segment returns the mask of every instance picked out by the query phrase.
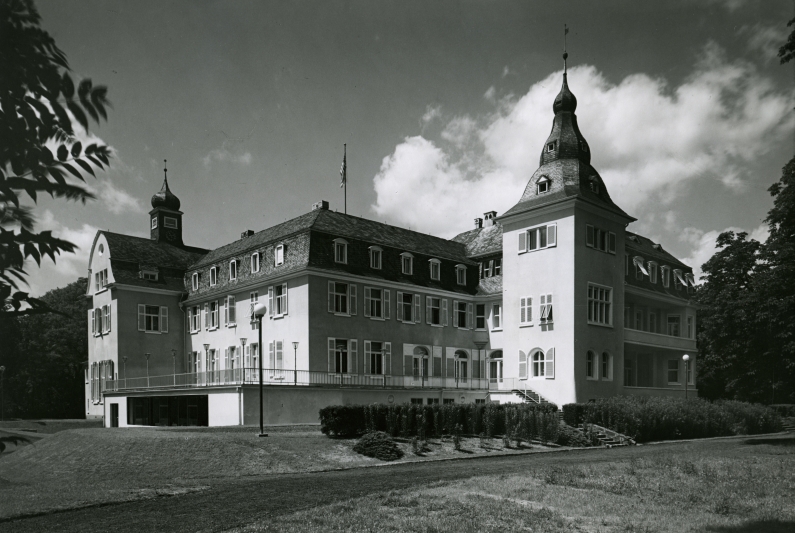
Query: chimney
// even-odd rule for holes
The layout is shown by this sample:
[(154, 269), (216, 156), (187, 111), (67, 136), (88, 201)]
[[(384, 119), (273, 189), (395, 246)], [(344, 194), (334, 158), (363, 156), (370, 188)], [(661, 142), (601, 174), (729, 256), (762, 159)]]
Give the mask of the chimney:
[(255, 232), (253, 230), (247, 229), (241, 233), (241, 239), (254, 235)]
[(317, 202), (312, 205), (312, 210), (328, 210), (329, 208), (329, 202), (324, 200), (320, 200), (322, 201)]
[(491, 211), (484, 213), (484, 219), (485, 221), (484, 226), (486, 227), (490, 227), (494, 225), (494, 218), (496, 217), (497, 213), (496, 211)]
[(479, 229), (483, 227), (483, 219), (481, 218), (475, 218), (474, 220), (476, 229)]

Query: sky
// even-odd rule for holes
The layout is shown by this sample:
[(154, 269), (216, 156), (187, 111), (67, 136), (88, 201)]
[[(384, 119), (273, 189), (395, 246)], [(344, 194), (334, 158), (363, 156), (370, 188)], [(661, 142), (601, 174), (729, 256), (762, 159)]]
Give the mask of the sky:
[(552, 103), (562, 83), (563, 24), (568, 24), (569, 86), (578, 99), (578, 123), (592, 151), (592, 162), (615, 202), (639, 221), (629, 225), (696, 269), (714, 253), (715, 237), (724, 230), (746, 231), (761, 241), (767, 237), (764, 219), (773, 202), (766, 189), (780, 178), (781, 169), (795, 153), (795, 63), (781, 66), (774, 55), (788, 34), (787, 21), (795, 16), (792, 0), (546, 1), (188, 1), (38, 0), (43, 26), (67, 55), (74, 75), (107, 86), (112, 107), (107, 121), (83, 134), (109, 144), (115, 154), (110, 170), (87, 182), (99, 199), (84, 205), (41, 198), (37, 204), (38, 226), (77, 244), (80, 250), (30, 268), (30, 292), (36, 296), (86, 275), (88, 254), (98, 228), (147, 237), (151, 196), (161, 188), (166, 158), (171, 189), (182, 201), (185, 243), (211, 249), (238, 239), (245, 229), (261, 230), (309, 211), (313, 203), (325, 198), (334, 210), (344, 210), (339, 172), (345, 143), (348, 156), (347, 213), (449, 238), (473, 227), (473, 219), (488, 211), (505, 212), (517, 202), (537, 163), (553, 120)]

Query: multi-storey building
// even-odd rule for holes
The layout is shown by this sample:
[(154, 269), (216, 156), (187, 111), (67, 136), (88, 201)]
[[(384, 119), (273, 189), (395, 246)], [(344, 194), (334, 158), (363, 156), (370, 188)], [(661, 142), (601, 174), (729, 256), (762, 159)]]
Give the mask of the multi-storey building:
[[(106, 425), (220, 425), (253, 424), (259, 420), (259, 368), (265, 388), (264, 415), (267, 423), (316, 422), (318, 409), (329, 404), (387, 402), (549, 401), (560, 404), (619, 394), (684, 394), (685, 387), (695, 388), (695, 307), (689, 298), (694, 284), (691, 270), (653, 241), (625, 230), (634, 219), (613, 203), (602, 179), (590, 163), (589, 146), (577, 127), (575, 96), (568, 89), (565, 70), (562, 88), (554, 103), (553, 129), (542, 149), (540, 164), (517, 204), (501, 216), (492, 210), (475, 221), (475, 228), (448, 240), (329, 210), (327, 202), (318, 202), (309, 213), (259, 232), (245, 231), (237, 241), (210, 251), (183, 245), (183, 214), (166, 181), (152, 200), (150, 240), (99, 231), (91, 251), (89, 296), (93, 301), (86, 386), (87, 416), (105, 416)], [(260, 326), (251, 312), (261, 302), (267, 309)], [(681, 357), (687, 352), (692, 360), (687, 368)]]

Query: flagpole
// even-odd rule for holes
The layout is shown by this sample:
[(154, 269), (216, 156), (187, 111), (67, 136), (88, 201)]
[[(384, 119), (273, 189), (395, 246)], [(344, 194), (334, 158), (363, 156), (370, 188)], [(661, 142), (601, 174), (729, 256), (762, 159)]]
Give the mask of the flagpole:
[(344, 156), (345, 166), (344, 189), (344, 213), (347, 214), (347, 163), (346, 150), (347, 144), (344, 144)]

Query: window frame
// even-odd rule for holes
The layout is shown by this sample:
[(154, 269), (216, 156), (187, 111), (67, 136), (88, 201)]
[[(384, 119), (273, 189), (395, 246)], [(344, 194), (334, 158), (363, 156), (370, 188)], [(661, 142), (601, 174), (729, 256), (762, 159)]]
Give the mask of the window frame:
[(338, 264), (348, 264), (348, 259), (347, 255), (348, 247), (349, 242), (341, 238), (337, 238), (333, 240), (334, 245), (333, 246), (334, 262)]
[(370, 246), (369, 250), (370, 268), (376, 270), (382, 270), (383, 266), (383, 249), (378, 246)]
[[(681, 314), (666, 314), (666, 335), (679, 338), (681, 337), (682, 327)], [(678, 330), (678, 334), (671, 334), (671, 326), (675, 325)], [(679, 320), (676, 322), (672, 322), (671, 319), (676, 318)]]
[(258, 251), (251, 254), (251, 272), (256, 273), (260, 271), (261, 267), (261, 255)]
[[(544, 224), (531, 227), (524, 230), (519, 233), (519, 254), (533, 252), (557, 247), (557, 223)], [(545, 245), (541, 247), (542, 236), (541, 229), (544, 229), (543, 238)], [(535, 246), (531, 248), (531, 241)]]
[(616, 255), (616, 235), (614, 232), (602, 229), (590, 224), (586, 224), (586, 247), (599, 251), (613, 255)]
[(437, 259), (433, 258), (429, 260), (430, 279), (434, 281), (440, 281), (441, 261)]
[(648, 261), (649, 281), (653, 284), (657, 284), (658, 274), (658, 263), (654, 261)]
[(475, 303), (475, 319), (474, 330), (487, 330), (486, 313), (486, 303)]
[(460, 264), (456, 266), (456, 281), (459, 286), (466, 286), (466, 275), (467, 267), (464, 265)]
[(199, 288), (199, 278), (200, 274), (198, 272), (194, 272), (191, 276), (192, 284), (192, 289), (196, 292)]
[[(681, 385), (681, 380), (679, 366), (679, 359), (668, 359), (666, 367), (666, 379), (668, 385)], [(672, 371), (676, 373), (676, 380), (674, 381), (671, 380), (671, 375)], [(677, 368), (673, 369), (671, 363), (675, 363), (676, 367)]]
[(210, 286), (213, 287), (217, 285), (217, 279), (218, 267), (214, 267), (216, 266), (210, 268)]
[(153, 230), (158, 228), (158, 219), (157, 217), (153, 217), (151, 220), (151, 229)]
[[(426, 321), (430, 326), (440, 327), (444, 326), (442, 297), (426, 296)], [(438, 310), (438, 323), (434, 321), (434, 310)], [(435, 303), (439, 305), (434, 305)]]
[[(588, 304), (588, 311), (587, 324), (604, 327), (613, 327), (613, 288), (611, 287), (591, 282), (588, 282), (588, 294), (587, 298)], [(607, 294), (607, 299), (600, 298), (603, 294)], [(606, 320), (599, 320), (600, 316), (604, 316)]]
[(599, 364), (599, 379), (603, 381), (613, 381), (613, 358), (610, 353), (605, 351), (601, 354)]
[(533, 315), (532, 310), (533, 299), (532, 296), (528, 296), (524, 297), (520, 297), (519, 301), (520, 305), (520, 310), (519, 315), (520, 319), (519, 324), (520, 328), (525, 327), (533, 326), (532, 315)]
[(594, 381), (598, 380), (598, 376), (599, 360), (598, 354), (592, 350), (588, 350), (586, 354), (586, 379), (589, 380)]
[(237, 259), (234, 259), (229, 262), (229, 281), (236, 281), (238, 276)]
[(660, 267), (663, 288), (670, 288), (670, 266), (664, 265)]
[(501, 305), (497, 303), (492, 305), (492, 331), (502, 330), (502, 320)]
[(541, 176), (536, 182), (536, 195), (544, 194), (549, 192), (551, 188), (551, 180), (546, 176)]
[(532, 351), (528, 357), (528, 364), (532, 370), (530, 373), (532, 379), (545, 379), (546, 361), (545, 353), (540, 348)]
[[(175, 217), (164, 216), (164, 225), (163, 223), (164, 228), (175, 229), (179, 229), (178, 224), (178, 219)], [(169, 225), (169, 221), (173, 221), (173, 225)]]
[(540, 316), (539, 320), (541, 325), (550, 324), (554, 324), (554, 318), (552, 298), (553, 293), (548, 293), (546, 294), (542, 294), (540, 300)]
[(406, 275), (413, 275), (413, 261), (414, 257), (412, 253), (406, 252), (400, 253), (401, 259), (401, 274)]

